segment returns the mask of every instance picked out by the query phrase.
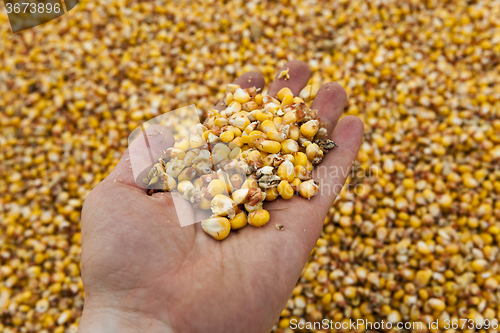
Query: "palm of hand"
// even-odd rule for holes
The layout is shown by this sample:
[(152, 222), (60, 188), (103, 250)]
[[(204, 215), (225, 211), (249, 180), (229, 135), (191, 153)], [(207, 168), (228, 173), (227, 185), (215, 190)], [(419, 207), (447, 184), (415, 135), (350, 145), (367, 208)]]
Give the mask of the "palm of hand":
[[(181, 228), (176, 220), (176, 214), (169, 194), (159, 193), (149, 196), (127, 180), (128, 165), (126, 153), (115, 170), (91, 194), (85, 203), (82, 223), (83, 249), (82, 258), (82, 274), (86, 295), (85, 308), (112, 308), (123, 313), (138, 313), (168, 327), (173, 331), (194, 332), (267, 332), (279, 316), (321, 231), (324, 217), (336, 193), (322, 193), (309, 201), (298, 196), (288, 201), (280, 200), (265, 204), (271, 215), (270, 223), (261, 228), (247, 227), (234, 232), (223, 242), (215, 241), (203, 232), (199, 223)], [(349, 117), (337, 124), (333, 137), (340, 147), (331, 152), (323, 163), (340, 168), (349, 168), (361, 143), (362, 125), (357, 118)], [(295, 81), (277, 83), (290, 86), (294, 93), (306, 83), (309, 75), (301, 62), (288, 63), (290, 74), (296, 74)], [(343, 106), (319, 105), (320, 115), (336, 125)], [(325, 173), (315, 175), (315, 179), (332, 186), (344, 183), (345, 176), (329, 177)], [(329, 102), (338, 97), (338, 85), (323, 89)], [(283, 224), (284, 230), (279, 232), (274, 224)]]

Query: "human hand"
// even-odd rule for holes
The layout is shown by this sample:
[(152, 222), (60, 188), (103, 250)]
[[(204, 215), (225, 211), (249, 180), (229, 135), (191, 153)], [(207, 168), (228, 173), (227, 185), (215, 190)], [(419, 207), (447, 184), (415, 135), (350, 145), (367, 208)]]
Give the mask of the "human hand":
[[(331, 83), (321, 86), (311, 108), (317, 109), (323, 122), (327, 122), (330, 138), (340, 146), (330, 151), (313, 174), (313, 178), (320, 183), (320, 193), (310, 200), (296, 196), (287, 201), (279, 199), (265, 205), (271, 216), (270, 222), (262, 228), (247, 227), (231, 233), (224, 241), (216, 241), (203, 232), (199, 223), (185, 227), (179, 226), (171, 197), (168, 193), (161, 192), (148, 196), (145, 191), (137, 186), (130, 170), (129, 151), (125, 153), (112, 173), (92, 191), (85, 202), (82, 214), (82, 276), (85, 292), (85, 306), (79, 329), (80, 333), (91, 332), (269, 332), (287, 302), (314, 245), (321, 232), (325, 216), (344, 182), (362, 141), (363, 125), (358, 118), (349, 116), (338, 121), (346, 102), (346, 93), (339, 84)], [(283, 69), (289, 68), (290, 80), (276, 79), (269, 89), (269, 94), (274, 95), (286, 85), (296, 96), (309, 80), (310, 70), (305, 63), (293, 61), (286, 64)], [(252, 71), (241, 76), (234, 82), (244, 88), (252, 87), (264, 88), (264, 77)], [(275, 224), (284, 225), (284, 231), (276, 230)]]

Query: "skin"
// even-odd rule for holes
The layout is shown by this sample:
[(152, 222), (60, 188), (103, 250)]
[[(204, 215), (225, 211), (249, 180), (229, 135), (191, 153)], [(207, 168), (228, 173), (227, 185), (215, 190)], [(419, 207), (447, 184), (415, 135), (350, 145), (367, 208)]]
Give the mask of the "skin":
[[(199, 223), (182, 228), (178, 224), (170, 193), (159, 193), (149, 196), (137, 186), (129, 169), (130, 163), (128, 150), (108, 177), (91, 192), (84, 204), (82, 216), (82, 276), (85, 292), (85, 306), (79, 329), (80, 333), (91, 332), (269, 332), (281, 313), (321, 232), (325, 216), (343, 185), (362, 142), (363, 124), (358, 118), (349, 116), (338, 121), (347, 100), (345, 90), (335, 82), (321, 86), (312, 107), (318, 110), (322, 121), (328, 122), (329, 137), (339, 145), (329, 153), (313, 176), (324, 190), (310, 200), (296, 196), (288, 202), (280, 199), (265, 205), (270, 212), (271, 221), (261, 229), (250, 226), (232, 232), (224, 241), (216, 241), (203, 232)], [(276, 79), (269, 88), (269, 94), (274, 95), (283, 87), (289, 87), (295, 95), (307, 84), (311, 71), (304, 62), (291, 61), (277, 72), (289, 68), (290, 80)], [(234, 82), (245, 88), (252, 86), (263, 89), (264, 79), (259, 73), (251, 72), (241, 76)], [(284, 230), (278, 231), (275, 224), (283, 224)]]

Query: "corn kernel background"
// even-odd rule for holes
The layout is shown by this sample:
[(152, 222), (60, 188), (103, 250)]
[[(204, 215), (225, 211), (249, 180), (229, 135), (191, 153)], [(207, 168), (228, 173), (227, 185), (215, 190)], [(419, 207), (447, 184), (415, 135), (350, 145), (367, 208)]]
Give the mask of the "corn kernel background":
[(426, 322), (439, 318), (471, 318), (477, 321), (500, 319), (500, 272), (499, 251), (500, 229), (500, 167), (500, 1), (423, 1), (417, 0), (357, 1), (150, 1), (144, 2), (115, 0), (94, 2), (85, 0), (63, 17), (27, 31), (12, 35), (3, 4), (0, 16), (0, 322), (1, 332), (76, 332), (84, 298), (79, 269), (81, 204), (90, 190), (111, 171), (126, 147), (128, 134), (142, 122), (161, 113), (194, 103), (206, 110), (222, 96), (227, 84), (244, 71), (260, 70), (269, 82), (288, 59), (306, 60), (313, 70), (311, 82), (317, 90), (322, 82), (337, 81), (347, 89), (349, 100), (344, 114), (358, 115), (365, 123), (365, 138), (350, 183), (326, 217), (323, 233), (274, 331), (290, 332), (290, 319), (321, 320), (352, 320)]

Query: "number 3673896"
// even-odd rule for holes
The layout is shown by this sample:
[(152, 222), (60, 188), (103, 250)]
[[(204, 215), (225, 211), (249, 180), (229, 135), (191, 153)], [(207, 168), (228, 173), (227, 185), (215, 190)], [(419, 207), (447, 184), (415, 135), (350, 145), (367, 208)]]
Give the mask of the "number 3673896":
[(61, 7), (59, 3), (53, 5), (50, 3), (17, 3), (13, 4), (11, 3), (7, 3), (6, 6), (7, 13), (13, 13), (11, 12), (18, 13), (53, 13), (51, 12), (57, 13), (61, 12)]

